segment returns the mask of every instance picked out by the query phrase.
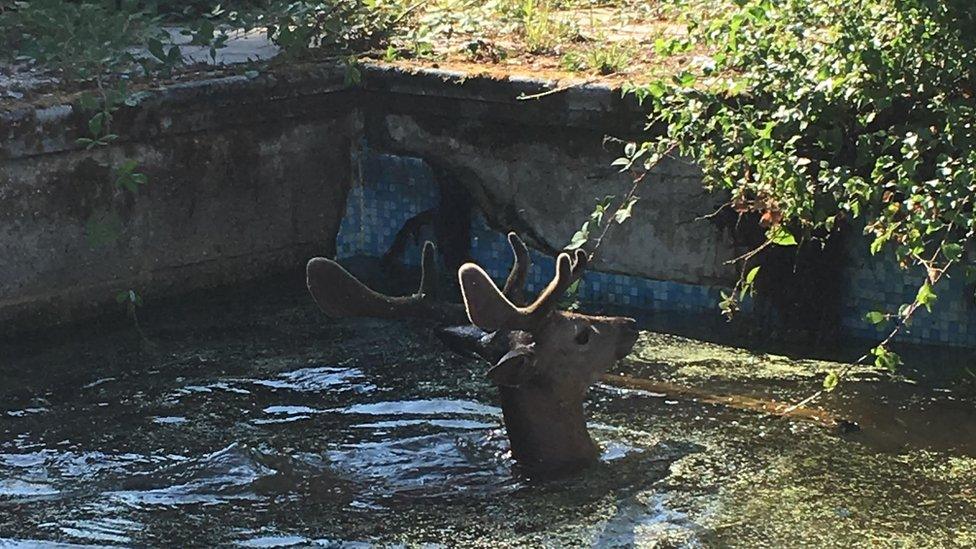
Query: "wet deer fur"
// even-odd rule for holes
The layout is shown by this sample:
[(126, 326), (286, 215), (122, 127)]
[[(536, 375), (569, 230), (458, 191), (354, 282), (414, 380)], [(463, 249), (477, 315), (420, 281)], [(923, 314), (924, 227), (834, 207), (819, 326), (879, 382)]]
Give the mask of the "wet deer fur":
[(525, 304), (524, 290), (530, 263), (527, 248), (518, 236), (510, 232), (509, 239), (515, 262), (501, 291), (484, 270), (474, 263), (466, 263), (457, 271), (464, 305), (438, 300), (434, 295), (435, 246), (428, 241), (423, 248), (420, 285), (416, 293), (401, 297), (386, 296), (369, 289), (337, 263), (325, 258), (313, 258), (307, 265), (308, 288), (316, 302), (329, 317), (411, 318), (432, 320), (446, 326), (471, 323), (479, 336), (476, 352), (494, 364), (486, 374), (499, 389), (501, 405), (513, 457), (525, 470), (538, 475), (559, 474), (588, 466), (599, 458), (599, 449), (587, 432), (583, 404), (587, 390), (615, 361), (629, 354), (638, 336), (634, 320), (622, 317), (601, 317), (558, 310), (558, 302), (567, 289), (582, 276), (588, 259), (582, 250), (557, 256), (555, 277), (533, 302)]

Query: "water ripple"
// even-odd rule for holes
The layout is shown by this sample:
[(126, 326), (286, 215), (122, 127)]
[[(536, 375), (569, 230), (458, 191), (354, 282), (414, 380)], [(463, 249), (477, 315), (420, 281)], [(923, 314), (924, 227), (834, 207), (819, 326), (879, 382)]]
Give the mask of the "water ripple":
[(313, 392), (343, 390), (350, 390), (359, 393), (367, 393), (376, 390), (376, 386), (364, 381), (365, 377), (360, 370), (353, 368), (323, 367), (304, 368), (280, 374), (276, 379), (262, 380), (251, 380), (252, 384), (278, 389), (287, 389), (300, 392)]

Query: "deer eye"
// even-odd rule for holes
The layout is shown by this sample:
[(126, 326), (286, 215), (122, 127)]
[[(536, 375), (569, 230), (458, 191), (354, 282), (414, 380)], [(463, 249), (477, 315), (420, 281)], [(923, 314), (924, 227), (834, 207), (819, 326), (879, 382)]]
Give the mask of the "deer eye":
[(576, 343), (580, 345), (584, 345), (588, 343), (590, 336), (591, 329), (585, 328), (576, 335), (575, 338)]

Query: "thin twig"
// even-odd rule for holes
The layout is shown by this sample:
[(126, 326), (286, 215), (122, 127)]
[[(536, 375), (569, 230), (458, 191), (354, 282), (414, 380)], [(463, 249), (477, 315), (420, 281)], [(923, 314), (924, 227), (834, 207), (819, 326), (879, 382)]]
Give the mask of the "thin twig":
[(411, 6), (402, 12), (391, 22), (391, 26), (399, 23), (414, 11), (420, 7), (428, 4), (428, 0), (423, 0)]
[(590, 263), (594, 259), (596, 252), (609, 232), (610, 228), (615, 224), (613, 222), (617, 212), (634, 197), (639, 186), (649, 172), (645, 171), (639, 176), (635, 178), (633, 184), (624, 199), (614, 212), (614, 214), (608, 217), (600, 234), (597, 238), (591, 251), (588, 257)]
[(594, 245), (588, 256), (589, 263), (592, 263), (600, 246), (609, 232), (612, 226), (617, 213), (636, 196), (636, 192), (641, 184), (653, 168), (657, 166), (664, 158), (669, 156), (677, 147), (677, 144), (672, 144), (665, 152), (661, 154), (653, 165), (646, 166), (642, 173), (634, 179), (633, 184), (624, 199), (615, 210), (613, 215), (608, 217), (601, 233), (596, 240)]
[(599, 80), (599, 78), (591, 78), (580, 82), (575, 82), (565, 85), (556, 87), (546, 91), (534, 94), (527, 95), (523, 94), (519, 95), (516, 99), (520, 101), (539, 99), (551, 95), (569, 90), (573, 88), (587, 85), (595, 82)]
[(727, 202), (722, 204), (719, 208), (712, 212), (704, 215), (695, 217), (693, 221), (702, 221), (711, 219), (717, 216), (726, 208), (732, 206), (732, 202)]
[(725, 261), (724, 264), (729, 265), (737, 263), (741, 261), (750, 259), (767, 247), (771, 245), (774, 242), (771, 240), (766, 240), (763, 244), (756, 248), (749, 251), (742, 255), (732, 259)]

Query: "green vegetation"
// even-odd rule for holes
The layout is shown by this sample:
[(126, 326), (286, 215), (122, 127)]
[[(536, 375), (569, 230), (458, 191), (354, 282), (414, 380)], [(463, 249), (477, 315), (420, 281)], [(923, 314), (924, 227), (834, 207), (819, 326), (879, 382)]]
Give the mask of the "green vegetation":
[(632, 0), (492, 0), (484, 3), (470, 0), (432, 0), (424, 3), (405, 0), (335, 0), (327, 1), (233, 0), (219, 4), (162, 0), (89, 0), (78, 2), (31, 0), (0, 7), (0, 60), (32, 59), (42, 66), (59, 71), (69, 80), (86, 81), (101, 73), (127, 73), (134, 67), (142, 67), (144, 76), (169, 78), (184, 62), (179, 43), (209, 47), (213, 59), (234, 31), (260, 30), (290, 58), (366, 56), (382, 60), (421, 59), (517, 65), (543, 61), (542, 66), (551, 70), (602, 74), (636, 74), (635, 68), (647, 69), (651, 41), (681, 31), (669, 19), (684, 2), (673, 0), (649, 3)]
[[(189, 37), (189, 45), (210, 47), (212, 58), (226, 42), (229, 31), (259, 28), (288, 53), (304, 52), (316, 49), (346, 53), (367, 50), (385, 44), (395, 26), (406, 15), (404, 2), (376, 0), (337, 0), (330, 2), (239, 1), (213, 6), (200, 2), (91, 0), (80, 2), (64, 2), (57, 0), (32, 0), (13, 3), (12, 7), (0, 8), (0, 59), (32, 59), (44, 66), (62, 71), (70, 79), (88, 79), (106, 71), (121, 72), (140, 64), (147, 74), (166, 76), (184, 60), (171, 35), (163, 25), (178, 27), (182, 36)], [(146, 50), (150, 55), (136, 54), (137, 50)]]
[[(844, 225), (868, 234), (871, 254), (887, 253), (901, 268), (921, 270), (917, 299), (895, 310), (869, 313), (868, 322), (892, 325), (891, 335), (864, 357), (882, 367), (895, 368), (900, 360), (888, 347), (891, 340), (921, 306), (929, 310), (937, 298), (935, 287), (951, 267), (963, 265), (968, 273), (973, 271), (969, 250), (976, 230), (974, 202), (976, 163), (976, 109), (972, 99), (976, 82), (976, 15), (964, 0), (866, 0), (852, 3), (840, 0), (742, 0), (706, 22), (690, 16), (689, 40), (664, 42), (661, 49), (679, 52), (693, 46), (710, 54), (672, 77), (653, 81), (631, 90), (655, 110), (651, 122), (667, 129), (657, 137), (632, 149), (623, 166), (652, 165), (666, 152), (677, 151), (701, 164), (707, 189), (728, 191), (733, 198), (726, 206), (741, 214), (753, 214), (768, 227), (766, 242), (740, 259), (742, 277), (736, 290), (747, 291), (755, 272), (750, 260), (768, 246), (815, 246)], [(843, 369), (827, 377), (824, 388), (830, 391), (848, 370)], [(722, 306), (734, 310), (741, 294), (728, 293)]]
[(116, 9), (113, 2), (92, 2), (74, 3), (57, 0), (34, 0), (30, 2), (20, 2), (0, 13), (0, 50), (13, 58), (30, 58), (45, 66), (64, 71), (69, 78), (89, 79), (105, 70), (117, 69), (133, 60), (128, 48), (161, 37), (158, 19), (128, 3), (121, 9)]
[(591, 71), (603, 75), (609, 75), (619, 73), (624, 71), (638, 49), (632, 44), (613, 43), (608, 45), (595, 46), (582, 51), (572, 51), (565, 54), (561, 60), (561, 67), (572, 72), (586, 72)]

